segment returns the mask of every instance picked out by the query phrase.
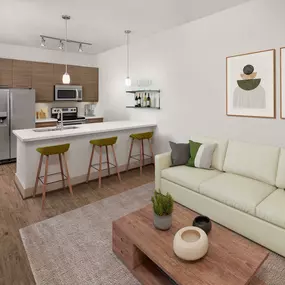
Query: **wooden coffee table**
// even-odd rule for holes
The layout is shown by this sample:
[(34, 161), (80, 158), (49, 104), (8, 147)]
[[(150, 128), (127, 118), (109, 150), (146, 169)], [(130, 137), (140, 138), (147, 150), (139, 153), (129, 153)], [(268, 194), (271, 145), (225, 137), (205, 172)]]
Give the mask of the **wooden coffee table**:
[(155, 229), (153, 225), (153, 217), (152, 204), (146, 207), (121, 218), (113, 223), (113, 251), (118, 257), (141, 283), (145, 285), (166, 285), (175, 284), (184, 285), (189, 284), (202, 285), (233, 285), (256, 284), (265, 284), (256, 280), (250, 282), (255, 273), (268, 256), (269, 251), (255, 243), (231, 231), (220, 225), (213, 223), (212, 230), (209, 234), (209, 249), (207, 255), (199, 261), (193, 262), (184, 262), (177, 257), (173, 251), (173, 239), (176, 232), (183, 227), (191, 225), (193, 220), (197, 215), (196, 213), (175, 203), (174, 207), (172, 228), (168, 231), (160, 231)]

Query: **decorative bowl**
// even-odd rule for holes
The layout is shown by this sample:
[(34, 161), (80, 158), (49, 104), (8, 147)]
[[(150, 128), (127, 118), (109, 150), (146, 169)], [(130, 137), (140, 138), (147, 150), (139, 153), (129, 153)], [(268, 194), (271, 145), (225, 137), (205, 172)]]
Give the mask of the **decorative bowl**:
[(187, 261), (194, 261), (204, 257), (208, 250), (208, 237), (204, 231), (197, 227), (186, 227), (179, 230), (175, 235), (173, 243), (173, 249), (176, 255), (180, 258)]
[(194, 219), (193, 224), (193, 226), (196, 227), (200, 228), (205, 231), (206, 235), (207, 234), (211, 231), (212, 225), (211, 220), (206, 216), (198, 216)]

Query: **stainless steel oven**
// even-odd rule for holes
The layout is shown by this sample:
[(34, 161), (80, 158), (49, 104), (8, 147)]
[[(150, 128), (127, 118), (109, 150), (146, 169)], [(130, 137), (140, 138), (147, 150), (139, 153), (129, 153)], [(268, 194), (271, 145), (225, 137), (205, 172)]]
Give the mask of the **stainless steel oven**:
[(82, 86), (70, 85), (55, 85), (55, 92), (54, 97), (55, 101), (82, 101), (83, 97)]

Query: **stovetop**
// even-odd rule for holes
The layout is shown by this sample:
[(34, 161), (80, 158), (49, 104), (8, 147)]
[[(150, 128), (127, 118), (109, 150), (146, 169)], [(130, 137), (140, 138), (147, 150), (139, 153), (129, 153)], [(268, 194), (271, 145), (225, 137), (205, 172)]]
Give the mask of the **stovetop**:
[[(57, 121), (61, 121), (61, 112), (62, 110), (63, 120), (64, 121), (72, 121), (79, 120), (77, 121), (83, 120), (81, 121), (85, 120), (85, 117), (81, 116), (78, 116), (78, 108), (76, 107), (63, 107), (65, 108), (58, 107), (54, 107), (56, 108), (51, 108), (51, 117), (54, 118), (55, 118), (59, 120)], [(60, 118), (58, 119), (58, 115)]]

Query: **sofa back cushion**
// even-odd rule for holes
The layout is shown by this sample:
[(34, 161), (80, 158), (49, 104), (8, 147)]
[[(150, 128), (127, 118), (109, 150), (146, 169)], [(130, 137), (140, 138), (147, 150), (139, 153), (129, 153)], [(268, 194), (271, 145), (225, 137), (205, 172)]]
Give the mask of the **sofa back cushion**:
[(280, 148), (276, 147), (248, 143), (235, 141), (229, 141), (223, 170), (226, 172), (232, 173), (240, 175), (261, 181), (271, 185), (275, 185), (279, 158)]
[(279, 159), (277, 174), (276, 181), (276, 185), (278, 188), (282, 188), (285, 189), (285, 149), (283, 148), (281, 148)]
[(216, 144), (216, 146), (215, 150), (213, 154), (212, 161), (212, 167), (218, 170), (223, 171), (223, 167), (226, 153), (228, 142), (228, 140), (217, 139), (213, 138), (200, 136), (194, 136), (196, 135), (192, 136), (191, 135), (190, 139), (196, 142), (212, 144)]

